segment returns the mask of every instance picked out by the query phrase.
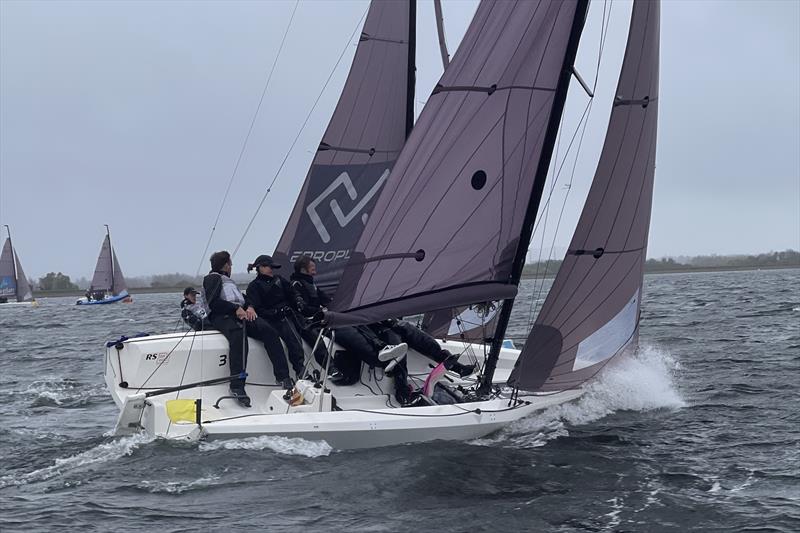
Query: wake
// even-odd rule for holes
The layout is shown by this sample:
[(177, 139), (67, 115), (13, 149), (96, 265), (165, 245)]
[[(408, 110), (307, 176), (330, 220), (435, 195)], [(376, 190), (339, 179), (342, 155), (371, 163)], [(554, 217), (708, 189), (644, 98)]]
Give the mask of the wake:
[(584, 395), (577, 401), (552, 407), (510, 425), (492, 437), (470, 441), (476, 445), (498, 445), (509, 444), (515, 447), (539, 447), (556, 438), (569, 435), (567, 425), (585, 425), (619, 411), (636, 411), (641, 412), (662, 409), (679, 409), (687, 405), (675, 385), (675, 379), (680, 369), (679, 363), (667, 352), (652, 346), (641, 346), (636, 354), (626, 356), (612, 362), (587, 386)]

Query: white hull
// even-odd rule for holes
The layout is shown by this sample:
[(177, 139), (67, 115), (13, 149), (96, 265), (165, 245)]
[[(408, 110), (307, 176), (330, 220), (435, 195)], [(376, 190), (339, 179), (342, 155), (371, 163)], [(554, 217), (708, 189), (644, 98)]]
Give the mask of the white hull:
[[(218, 332), (189, 332), (131, 339), (106, 350), (105, 380), (121, 412), (116, 431), (119, 435), (142, 431), (154, 436), (172, 439), (225, 438), (275, 435), (325, 441), (336, 449), (373, 447), (434, 440), (461, 440), (482, 437), (536, 411), (578, 398), (583, 391), (573, 390), (544, 395), (526, 395), (512, 408), (507, 397), (475, 402), (407, 408), (399, 408), (394, 401), (392, 380), (379, 369), (372, 371), (364, 365), (361, 382), (351, 386), (328, 385), (330, 394), (321, 394), (319, 389), (308, 388), (305, 393), (306, 404), (292, 408), (283, 398), (283, 391), (276, 385), (271, 366), (262, 344), (251, 339), (247, 368), (247, 391), (252, 400), (252, 408), (243, 408), (231, 399), (220, 400), (219, 408), (213, 407), (219, 398), (229, 394), (227, 384), (205, 386), (144, 398), (148, 391), (229, 376), (228, 343)], [(201, 399), (201, 426), (193, 420), (171, 422), (166, 409), (167, 401), (177, 399)], [(408, 369), (416, 384), (423, 381), (435, 362), (409, 350)], [(462, 353), (461, 362), (483, 361), (484, 346), (445, 341), (444, 346), (454, 353)], [(498, 384), (506, 381), (519, 352), (511, 349), (503, 349), (495, 376)], [(461, 379), (451, 372), (443, 383), (468, 387), (474, 383), (474, 378)]]

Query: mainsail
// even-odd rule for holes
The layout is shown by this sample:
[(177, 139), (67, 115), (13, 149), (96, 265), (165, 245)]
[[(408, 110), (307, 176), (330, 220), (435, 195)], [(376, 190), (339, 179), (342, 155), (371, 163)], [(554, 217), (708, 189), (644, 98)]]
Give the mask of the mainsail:
[(633, 8), (627, 45), (607, 133), (597, 170), (571, 244), (509, 381), (513, 385), (523, 390), (548, 391), (576, 387), (597, 373), (611, 358), (633, 343), (637, 337), (654, 177), (658, 104), (659, 31), (659, 1), (635, 1)]
[(14, 257), (10, 238), (7, 238), (3, 247), (2, 254), (0, 254), (0, 296), (5, 298), (16, 297), (17, 293), (17, 286)]
[(274, 254), (279, 261), (292, 262), (301, 255), (310, 255), (317, 264), (317, 283), (330, 292), (335, 291), (344, 267), (368, 220), (381, 190), (395, 163), (413, 123), (415, 0), (372, 1), (350, 71), (339, 101), (307, 175), (296, 204)]
[(92, 280), (91, 285), (91, 290), (100, 290), (109, 292), (115, 295), (127, 289), (122, 271), (111, 244), (110, 235), (107, 234), (102, 244)]
[(454, 57), (430, 97), (389, 178), (373, 211), (382, 215), (370, 217), (342, 279), (329, 319), (333, 326), (350, 323), (367, 323), (389, 317), (514, 297), (517, 288), (512, 269), (520, 247), (528, 244), (520, 240), (532, 204), (537, 204), (542, 190), (534, 186), (543, 166), (545, 171), (552, 152), (551, 119), (560, 115), (566, 91), (561, 82), (572, 61), (587, 7), (586, 1), (482, 1)]
[(5, 298), (15, 297), (18, 302), (33, 300), (32, 290), (23, 270), (18, 256), (15, 252), (12, 243), (10, 235), (5, 241), (0, 258), (0, 297)]

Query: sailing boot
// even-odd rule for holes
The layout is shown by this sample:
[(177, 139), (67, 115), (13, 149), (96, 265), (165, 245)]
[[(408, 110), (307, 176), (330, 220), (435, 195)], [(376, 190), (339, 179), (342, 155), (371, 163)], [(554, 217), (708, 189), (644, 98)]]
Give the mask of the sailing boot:
[(232, 388), (230, 390), (232, 396), (234, 396), (241, 406), (248, 408), (251, 407), (251, 398), (247, 395), (243, 386), (240, 387)]
[(390, 372), (401, 361), (406, 357), (408, 346), (406, 343), (401, 343), (397, 345), (386, 345), (378, 354), (378, 359), (382, 362), (390, 361), (389, 363), (384, 369), (385, 372)]

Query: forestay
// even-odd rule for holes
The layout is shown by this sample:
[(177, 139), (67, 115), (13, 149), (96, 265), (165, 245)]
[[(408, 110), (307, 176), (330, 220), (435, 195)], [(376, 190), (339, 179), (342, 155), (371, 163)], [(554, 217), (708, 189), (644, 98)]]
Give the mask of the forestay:
[(637, 337), (654, 176), (658, 103), (659, 33), (659, 1), (635, 1), (633, 8), (628, 41), (605, 141), (594, 179), (570, 246), (509, 381), (518, 388), (533, 391), (550, 391), (576, 387), (597, 373), (610, 359), (631, 344)]
[(369, 9), (354, 59), (341, 96), (309, 170), (297, 201), (274, 254), (279, 261), (292, 262), (302, 255), (312, 256), (317, 266), (316, 283), (330, 292), (335, 291), (344, 267), (368, 220), (379, 194), (400, 153), (413, 120), (413, 106), (409, 117), (409, 99), (413, 103), (413, 74), (409, 80), (409, 71), (413, 71), (413, 14), (416, 0), (373, 1)]
[(332, 325), (372, 322), (383, 318), (512, 297), (517, 293), (511, 272), (540, 160), (546, 155), (545, 134), (554, 109), (557, 84), (565, 64), (569, 38), (580, 3), (546, 0), (511, 2), (481, 2), (456, 54), (430, 97), (373, 211), (381, 215), (370, 217), (343, 278), (329, 319)]

